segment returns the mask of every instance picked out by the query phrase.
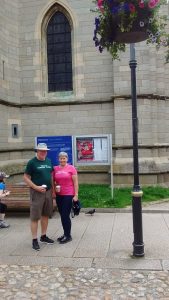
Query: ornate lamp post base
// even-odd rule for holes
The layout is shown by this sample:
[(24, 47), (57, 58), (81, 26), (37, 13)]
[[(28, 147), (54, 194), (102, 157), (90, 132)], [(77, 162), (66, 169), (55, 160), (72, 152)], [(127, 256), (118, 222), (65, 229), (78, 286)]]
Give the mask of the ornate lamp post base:
[(133, 230), (134, 234), (133, 249), (133, 256), (138, 257), (143, 257), (144, 255), (144, 247), (142, 229), (142, 211), (141, 202), (141, 198), (143, 194), (142, 190), (134, 190), (133, 188), (132, 195), (132, 203), (133, 221)]

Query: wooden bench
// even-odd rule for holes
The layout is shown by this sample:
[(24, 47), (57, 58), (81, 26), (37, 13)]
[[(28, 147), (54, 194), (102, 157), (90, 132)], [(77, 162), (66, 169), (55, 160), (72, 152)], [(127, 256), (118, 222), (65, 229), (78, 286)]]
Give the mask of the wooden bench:
[[(10, 210), (19, 211), (29, 211), (30, 207), (30, 190), (28, 186), (26, 184), (22, 183), (23, 184), (6, 184), (6, 190), (7, 190), (11, 191), (10, 195), (3, 198), (3, 202), (7, 205), (9, 212)], [(55, 210), (56, 210), (56, 206), (55, 201), (53, 201), (54, 209)]]
[(10, 210), (20, 211), (22, 210), (29, 211), (30, 205), (30, 197), (29, 188), (26, 184), (22, 183), (24, 184), (6, 184), (6, 189), (10, 191), (11, 192), (10, 195), (3, 198), (3, 202), (7, 205), (9, 211)]

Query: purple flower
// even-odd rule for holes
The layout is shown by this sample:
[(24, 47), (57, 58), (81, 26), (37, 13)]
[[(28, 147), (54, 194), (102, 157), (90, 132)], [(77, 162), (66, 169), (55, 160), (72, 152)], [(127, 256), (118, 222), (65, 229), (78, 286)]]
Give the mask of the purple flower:
[(119, 6), (113, 6), (111, 9), (111, 11), (113, 14), (117, 14), (119, 10)]
[(126, 12), (130, 10), (129, 8), (129, 4), (127, 3), (126, 2), (123, 6), (125, 12), (126, 10)]

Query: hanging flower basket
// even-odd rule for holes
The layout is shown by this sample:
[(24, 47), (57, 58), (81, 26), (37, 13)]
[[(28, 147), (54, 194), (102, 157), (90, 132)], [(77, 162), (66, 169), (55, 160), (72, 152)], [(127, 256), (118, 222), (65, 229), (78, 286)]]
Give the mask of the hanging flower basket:
[(93, 40), (95, 41), (95, 46), (98, 47), (101, 53), (105, 47), (110, 51), (113, 59), (119, 59), (119, 51), (125, 51), (125, 44), (130, 43), (135, 43), (140, 42), (145, 40), (149, 43), (156, 44), (157, 47), (163, 46), (167, 47), (167, 53), (166, 60), (169, 60), (169, 34), (165, 32), (165, 27), (167, 24), (167, 16), (159, 16), (159, 9), (162, 4), (166, 4), (166, 0), (129, 0), (124, 1), (116, 0), (93, 0), (97, 6), (96, 11), (98, 15), (95, 19), (95, 27)]

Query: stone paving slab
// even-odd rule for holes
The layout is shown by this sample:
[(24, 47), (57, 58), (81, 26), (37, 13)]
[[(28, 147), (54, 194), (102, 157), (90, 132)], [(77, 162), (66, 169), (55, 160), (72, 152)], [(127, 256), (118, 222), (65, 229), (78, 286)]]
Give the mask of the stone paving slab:
[(92, 266), (94, 266), (97, 268), (109, 268), (114, 269), (133, 270), (163, 270), (162, 262), (161, 261), (157, 259), (153, 259), (137, 258), (130, 257), (127, 259), (117, 259), (105, 258), (101, 259), (95, 258), (93, 263)]
[(105, 218), (103, 218), (103, 213), (102, 215), (101, 213), (93, 216), (89, 216), (83, 215), (83, 216), (88, 222), (88, 226), (87, 226), (82, 238), (81, 238), (80, 242), (75, 251), (74, 256), (77, 257), (104, 257), (106, 256), (108, 251), (111, 238), (113, 224), (115, 215), (111, 214), (107, 214)]
[(20, 265), (27, 265), (32, 266), (41, 265), (46, 266), (46, 265), (58, 267), (66, 267), (79, 268), (81, 267), (88, 268), (92, 266), (93, 258), (69, 258), (61, 257), (63, 258), (57, 257), (41, 257), (35, 256), (31, 255), (33, 256), (3, 256), (3, 258), (0, 258), (0, 265), (4, 264), (15, 265), (15, 264)]

